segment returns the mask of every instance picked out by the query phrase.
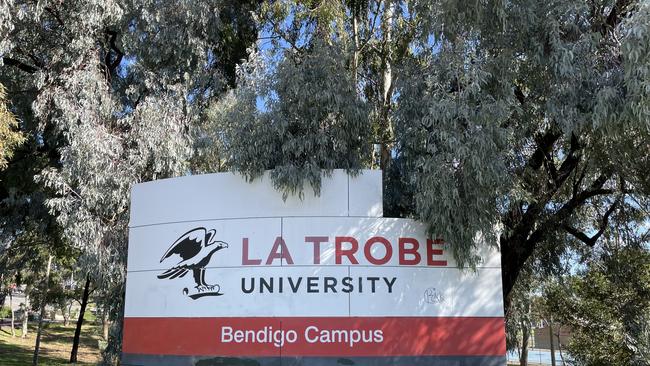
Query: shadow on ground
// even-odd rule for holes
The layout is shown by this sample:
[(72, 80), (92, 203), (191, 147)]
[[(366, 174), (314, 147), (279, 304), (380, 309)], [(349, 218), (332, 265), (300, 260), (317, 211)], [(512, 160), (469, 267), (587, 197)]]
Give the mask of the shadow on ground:
[[(68, 361), (74, 333), (74, 326), (65, 327), (61, 324), (45, 324), (41, 339), (41, 350), (39, 358), (39, 365), (52, 366), (68, 365)], [(29, 326), (31, 327), (27, 338), (21, 338), (22, 329), (16, 329), (17, 338), (11, 337), (10, 328), (3, 326), (0, 332), (0, 366), (23, 366), (32, 364), (33, 353), (36, 333), (35, 324)], [(99, 349), (97, 331), (95, 326), (83, 326), (79, 352), (79, 365), (94, 365), (99, 359)]]

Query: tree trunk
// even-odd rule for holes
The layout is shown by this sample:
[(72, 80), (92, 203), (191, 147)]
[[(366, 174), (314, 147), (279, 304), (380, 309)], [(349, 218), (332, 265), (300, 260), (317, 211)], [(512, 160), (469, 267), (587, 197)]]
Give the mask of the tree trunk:
[[(3, 306), (4, 306), (4, 302), (7, 294), (3, 292), (0, 292), (0, 311)], [(0, 274), (0, 287), (4, 282), (4, 274)], [(2, 324), (2, 319), (4, 318), (0, 318), (0, 330), (1, 332)]]
[(15, 315), (13, 307), (13, 289), (10, 288), (9, 297), (9, 303), (11, 315), (11, 333), (12, 337), (15, 337)]
[(392, 33), (395, 14), (395, 2), (391, 0), (386, 0), (382, 23), (383, 42), (384, 46), (383, 50), (382, 71), (382, 103), (380, 111), (380, 146), (380, 169), (386, 171), (391, 157), (391, 141), (393, 138), (393, 131), (392, 124), (390, 120), (390, 112), (392, 100), (393, 82), (392, 61), (393, 63), (392, 42)]
[(29, 309), (30, 305), (29, 304), (29, 289), (27, 286), (25, 289), (25, 307), (23, 316), (22, 333), (22, 338), (26, 338), (28, 333), (28, 327)]
[(520, 240), (516, 237), (511, 237), (507, 238), (502, 236), (500, 239), (501, 259), (502, 273), (502, 285), (504, 304), (504, 313), (507, 314), (511, 303), (511, 292), (522, 269), (525, 263), (533, 253), (533, 246), (527, 244), (524, 240)]
[(385, 4), (385, 9), (382, 21), (382, 30), (384, 39), (383, 40), (385, 47), (384, 52), (382, 76), (382, 88), (384, 105), (388, 105), (390, 103), (393, 77), (392, 76), (392, 51), (391, 47), (392, 39), (392, 29), (395, 10), (395, 3), (391, 0), (387, 0)]
[(60, 305), (60, 309), (63, 317), (64, 319), (63, 326), (66, 327), (69, 325), (69, 314), (67, 311), (68, 306), (64, 303), (65, 304)]
[(551, 356), (551, 364), (552, 366), (556, 366), (555, 354), (555, 350), (553, 338), (552, 322), (550, 320), (548, 325), (549, 327), (550, 346)]
[[(6, 297), (6, 293), (4, 293), (0, 292), (0, 311), (4, 305), (4, 302)], [(4, 281), (4, 275), (0, 275), (0, 287)], [(3, 318), (1, 316), (0, 318), (0, 332), (1, 334), (2, 322)]]
[(45, 317), (45, 308), (48, 290), (49, 290), (49, 282), (51, 267), (52, 259), (52, 255), (49, 255), (44, 287), (44, 291), (42, 295), (40, 306), (40, 314), (38, 324), (37, 333), (34, 352), (32, 366), (38, 366), (38, 361), (40, 345), (41, 333), (42, 335), (43, 318)]
[(557, 341), (558, 349), (562, 365), (566, 365), (566, 361), (565, 361), (563, 353), (562, 344), (560, 336), (562, 328), (561, 325), (560, 325), (557, 330), (557, 333), (555, 334)]
[(527, 366), (528, 364), (528, 346), (530, 335), (529, 324), (525, 324), (525, 322), (522, 322), (522, 345), (520, 357), (520, 365), (523, 366)]
[[(0, 291), (0, 308), (3, 307), (7, 296), (7, 293), (3, 291)], [(1, 287), (4, 282), (4, 275), (0, 275), (0, 285)], [(1, 330), (1, 325), (2, 323), (0, 320), (0, 328)]]
[(358, 31), (359, 17), (358, 10), (355, 3), (354, 9), (353, 7), (352, 12), (352, 25), (354, 46), (352, 74), (353, 78), (353, 84), (356, 89), (358, 80), (358, 73), (359, 51), (359, 46), (360, 48)]
[(102, 318), (101, 316), (102, 324), (102, 332), (103, 338), (104, 340), (108, 340), (109, 331), (109, 327), (108, 310), (104, 306), (102, 313)]
[(81, 330), (82, 325), (85, 312), (88, 301), (89, 296), (90, 278), (87, 274), (81, 305), (80, 311), (75, 331), (71, 353), (69, 363), (76, 363)]

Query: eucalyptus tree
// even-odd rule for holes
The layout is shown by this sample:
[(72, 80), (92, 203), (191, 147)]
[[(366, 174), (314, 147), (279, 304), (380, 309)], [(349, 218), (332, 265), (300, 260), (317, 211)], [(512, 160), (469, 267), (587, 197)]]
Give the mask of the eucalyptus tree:
[(520, 366), (528, 366), (528, 354), (531, 336), (534, 336), (533, 331), (533, 324), (538, 323), (538, 318), (534, 306), (536, 296), (539, 296), (539, 290), (538, 281), (535, 281), (533, 271), (527, 266), (522, 273), (519, 280), (512, 291), (512, 299), (509, 310), (508, 316), (505, 321), (506, 337), (506, 347), (508, 351), (517, 351)]
[(23, 230), (13, 241), (0, 252), (0, 265), (1, 273), (10, 286), (15, 284), (19, 287), (24, 287), (24, 295), (22, 327), (22, 337), (27, 337), (29, 314), (35, 310), (42, 309), (44, 304), (49, 302), (48, 294), (44, 289), (48, 287), (48, 281), (44, 279), (48, 265), (48, 259), (53, 258), (55, 266), (65, 266), (72, 254), (68, 251), (70, 247), (61, 241), (59, 233), (51, 231), (54, 227), (45, 230), (41, 227), (33, 224)]
[[(85, 254), (82, 265), (98, 284), (107, 287), (105, 301), (114, 303), (112, 319), (117, 318), (123, 296), (129, 199), (129, 190), (133, 183), (189, 173), (194, 149), (193, 136), (208, 100), (234, 85), (235, 62), (246, 55), (246, 48), (257, 36), (251, 13), (258, 1), (235, 2), (215, 0), (198, 2), (141, 0), (64, 2), (11, 0), (0, 3), (0, 80), (7, 88), (10, 102), (28, 140), (9, 163), (0, 193), (4, 212), (2, 234), (11, 237), (29, 220), (17, 207), (41, 208), (54, 215), (68, 243)], [(119, 350), (119, 338), (110, 341), (108, 350)]]
[(13, 150), (24, 141), (24, 138), (18, 129), (18, 122), (13, 114), (10, 110), (7, 104), (7, 96), (4, 86), (0, 85), (0, 169), (6, 168), (7, 164), (7, 160), (13, 156)]
[[(499, 245), (502, 254), (503, 286), (507, 308), (513, 286), (524, 267), (536, 263), (550, 270), (568, 247), (590, 248), (609, 233), (610, 222), (631, 228), (647, 220), (650, 158), (650, 3), (642, 1), (482, 1), (420, 0), (316, 1), (286, 0), (265, 4), (258, 18), (262, 39), (249, 61), (240, 67), (240, 85), (214, 104), (205, 128), (220, 150), (205, 156), (220, 157), (218, 166), (238, 170), (253, 179), (269, 168), (274, 182), (284, 193), (301, 192), (306, 181), (318, 192), (321, 169), (344, 168), (352, 170), (375, 165), (384, 169), (386, 214), (415, 217), (429, 224), (431, 235), (444, 237), (462, 265), (475, 266), (478, 245)], [(643, 231), (627, 230), (628, 235), (642, 235)]]
[(621, 245), (609, 242), (610, 250), (591, 256), (590, 261), (575, 274), (548, 288), (545, 294), (549, 308), (558, 320), (571, 328), (571, 336), (567, 349), (577, 365), (650, 365), (650, 254), (647, 249), (637, 245)]

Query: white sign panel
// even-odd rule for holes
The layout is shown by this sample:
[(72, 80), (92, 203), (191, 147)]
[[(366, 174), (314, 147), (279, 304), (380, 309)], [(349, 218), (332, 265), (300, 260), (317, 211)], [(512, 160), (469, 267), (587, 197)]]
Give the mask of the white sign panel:
[(375, 170), (350, 179), (343, 171), (336, 171), (324, 179), (321, 196), (307, 195), (303, 201), (292, 197), (285, 202), (266, 179), (251, 185), (232, 173), (170, 179), (138, 185), (133, 189), (124, 329), (123, 358), (124, 364), (168, 364), (189, 365), (198, 359), (254, 359), (260, 364), (325, 364), (344, 356), (362, 364), (403, 364), (505, 365), (505, 341), (499, 252), (485, 248), (477, 270), (459, 270), (445, 242), (427, 237), (424, 225), (409, 219), (382, 218), (381, 175)]

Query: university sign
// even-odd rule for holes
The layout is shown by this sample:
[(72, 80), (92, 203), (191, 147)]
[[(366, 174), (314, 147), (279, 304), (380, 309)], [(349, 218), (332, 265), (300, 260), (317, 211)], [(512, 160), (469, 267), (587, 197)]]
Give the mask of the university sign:
[(477, 270), (459, 270), (444, 241), (428, 239), (424, 225), (409, 219), (382, 218), (381, 175), (376, 171), (364, 171), (360, 177), (350, 178), (342, 171), (324, 178), (321, 195), (283, 200), (266, 178), (251, 184), (230, 173), (177, 178), (135, 185), (132, 200), (122, 362), (126, 365), (433, 365), (505, 365), (505, 341), (499, 253), (486, 247)]

